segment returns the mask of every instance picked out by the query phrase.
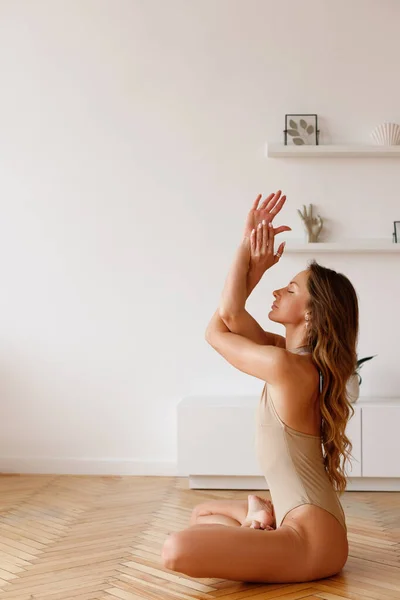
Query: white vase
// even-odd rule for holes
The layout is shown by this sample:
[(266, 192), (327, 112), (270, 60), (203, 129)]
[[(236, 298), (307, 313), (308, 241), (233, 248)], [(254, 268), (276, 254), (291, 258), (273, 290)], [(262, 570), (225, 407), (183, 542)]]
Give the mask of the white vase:
[(358, 400), (359, 396), (359, 378), (357, 374), (353, 374), (349, 379), (346, 385), (346, 389), (348, 396), (348, 398), (351, 403), (355, 403)]

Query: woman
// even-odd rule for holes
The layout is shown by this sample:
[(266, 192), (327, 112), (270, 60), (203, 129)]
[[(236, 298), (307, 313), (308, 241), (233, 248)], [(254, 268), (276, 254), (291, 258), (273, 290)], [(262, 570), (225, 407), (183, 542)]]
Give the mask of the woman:
[(285, 244), (274, 254), (274, 235), (291, 228), (283, 226), (273, 230), (272, 221), (287, 199), (278, 191), (259, 204), (261, 196), (257, 197), (247, 218), (244, 235), (225, 283), (219, 307), (207, 327), (206, 338), (212, 347), (236, 368), (265, 382), (257, 412), (256, 448), (261, 468), (266, 478), (274, 505), (249, 495), (249, 501), (217, 501), (200, 504), (193, 511), (190, 527), (167, 538), (162, 551), (163, 563), (167, 568), (196, 577), (214, 577), (240, 581), (284, 583), (309, 581), (334, 575), (342, 569), (348, 558), (348, 543), (345, 516), (338, 497), (346, 487), (344, 464), (353, 446), (345, 433), (346, 423), (354, 411), (346, 396), (346, 381), (355, 372), (358, 331), (358, 305), (356, 292), (346, 276), (312, 262), (309, 267), (295, 276), (287, 286), (274, 292), (275, 301), (269, 314), (270, 319), (285, 326), (286, 337), (264, 331), (245, 309), (246, 299), (266, 271), (280, 261)]

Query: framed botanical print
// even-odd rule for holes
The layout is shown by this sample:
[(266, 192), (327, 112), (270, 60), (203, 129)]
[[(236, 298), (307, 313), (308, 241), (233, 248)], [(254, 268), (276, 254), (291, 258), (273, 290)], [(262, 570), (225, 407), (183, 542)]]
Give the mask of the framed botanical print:
[(400, 221), (394, 221), (394, 226), (393, 241), (396, 243), (400, 243)]
[(318, 116), (315, 114), (286, 114), (285, 118), (284, 141), (285, 145), (318, 145), (319, 138), (318, 121)]

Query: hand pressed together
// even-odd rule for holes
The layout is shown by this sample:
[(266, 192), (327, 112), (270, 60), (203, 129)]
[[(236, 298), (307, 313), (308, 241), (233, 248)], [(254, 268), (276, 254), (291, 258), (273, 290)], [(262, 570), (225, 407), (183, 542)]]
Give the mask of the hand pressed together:
[(244, 234), (244, 238), (248, 243), (250, 253), (249, 270), (260, 273), (263, 273), (278, 262), (283, 253), (285, 242), (280, 244), (277, 252), (274, 254), (274, 240), (276, 235), (282, 232), (291, 230), (290, 226), (281, 226), (275, 229), (273, 226), (272, 221), (282, 208), (286, 199), (285, 195), (281, 196), (281, 192), (279, 189), (275, 194), (271, 194), (258, 206), (260, 200), (262, 196), (258, 195), (246, 219)]

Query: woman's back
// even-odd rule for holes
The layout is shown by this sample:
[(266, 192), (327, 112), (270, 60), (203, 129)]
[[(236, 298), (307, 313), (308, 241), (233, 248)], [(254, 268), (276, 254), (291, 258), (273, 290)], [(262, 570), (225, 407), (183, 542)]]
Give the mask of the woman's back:
[(319, 397), (321, 386), (321, 375), (312, 360), (310, 350), (307, 346), (287, 351), (290, 359), (288, 376), (278, 385), (268, 384), (269, 392), (273, 399), (276, 409), (282, 420), (294, 429), (314, 435), (320, 435), (321, 429), (321, 412), (319, 402)]
[[(345, 517), (338, 497), (327, 474), (324, 466), (322, 442), (319, 425), (313, 433), (307, 433), (310, 429), (310, 411), (314, 413), (311, 395), (304, 394), (296, 373), (293, 379), (289, 377), (280, 390), (280, 403), (286, 405), (285, 412), (293, 417), (289, 423), (284, 419), (275, 402), (274, 390), (278, 390), (277, 385), (270, 391), (270, 385), (265, 384), (257, 411), (256, 450), (261, 469), (268, 483), (276, 515), (276, 524), (278, 528), (287, 514), (295, 508), (304, 504), (313, 504), (328, 511), (335, 516), (346, 530)], [(305, 428), (292, 427), (293, 421), (305, 423)], [(310, 394), (318, 399), (319, 394), (319, 386), (315, 392)], [(288, 390), (292, 392), (292, 397), (287, 398)], [(312, 390), (310, 381), (306, 387)], [(290, 402), (290, 408), (286, 407)]]

